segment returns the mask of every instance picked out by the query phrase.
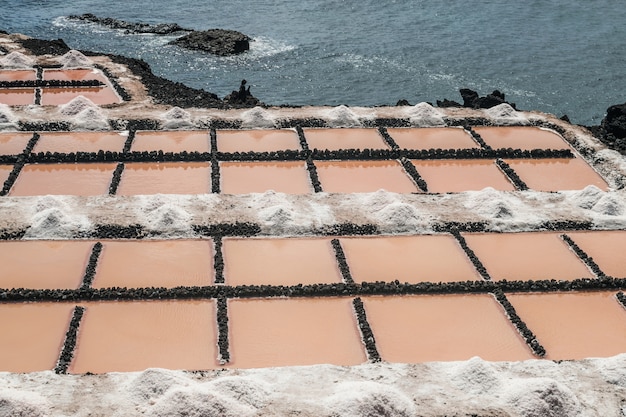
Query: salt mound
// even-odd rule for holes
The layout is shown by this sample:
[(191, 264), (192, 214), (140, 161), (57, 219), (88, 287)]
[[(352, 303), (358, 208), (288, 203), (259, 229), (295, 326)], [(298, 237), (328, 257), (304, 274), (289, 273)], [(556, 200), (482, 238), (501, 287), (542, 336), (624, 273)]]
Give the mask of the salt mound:
[(417, 126), (440, 126), (445, 125), (442, 113), (429, 104), (424, 102), (422, 102), (406, 110), (405, 113), (409, 118), (412, 125)]
[(337, 392), (327, 400), (327, 404), (333, 411), (333, 415), (338, 415), (344, 417), (377, 417), (381, 416), (394, 417), (411, 417), (416, 415), (417, 410), (412, 400), (397, 389), (382, 384), (371, 382), (346, 382), (338, 385), (335, 391)]
[(88, 58), (80, 52), (76, 50), (71, 50), (58, 59), (63, 65), (63, 68), (89, 68), (93, 67), (93, 62)]
[(326, 112), (326, 117), (328, 122), (330, 126), (335, 127), (353, 127), (362, 126), (358, 116), (350, 109), (344, 105), (340, 105)]
[(0, 123), (13, 123), (16, 119), (14, 114), (9, 106), (5, 104), (1, 103), (0, 104)]
[(101, 109), (97, 107), (93, 108), (85, 108), (72, 118), (71, 122), (76, 128), (88, 130), (106, 130), (110, 128), (105, 112)]
[(513, 219), (515, 210), (511, 202), (506, 199), (503, 194), (490, 187), (488, 187), (480, 191), (473, 191), (467, 192), (468, 197), (464, 207), (476, 214), (489, 218), (502, 220)]
[(504, 400), (513, 408), (517, 415), (521, 416), (536, 417), (575, 417), (580, 416), (582, 410), (578, 399), (569, 388), (551, 378), (528, 378), (507, 384), (507, 393)]
[(598, 373), (600, 373), (607, 382), (622, 387), (626, 388), (626, 354), (621, 354), (613, 357), (600, 359), (595, 359), (591, 360), (593, 364), (596, 368)]
[(69, 102), (59, 107), (59, 113), (60, 113), (66, 116), (76, 116), (82, 111), (88, 108), (98, 108), (98, 106), (92, 102), (92, 101), (81, 95), (80, 95), (73, 99)]
[(157, 399), (166, 393), (171, 387), (178, 386), (188, 386), (191, 381), (185, 378), (179, 373), (163, 369), (147, 369), (139, 374), (136, 378), (131, 379), (126, 385), (126, 391), (130, 393), (131, 397), (135, 398), (139, 403), (143, 403), (147, 401)]
[(166, 129), (175, 129), (193, 126), (190, 113), (178, 107), (174, 107), (162, 115), (162, 119), (166, 122), (162, 125)]
[(460, 362), (458, 366), (451, 369), (453, 370), (450, 376), (450, 380), (463, 392), (475, 394), (485, 394), (500, 387), (501, 381), (495, 368), (492, 364), (478, 357), (474, 357), (465, 362)]
[(25, 234), (25, 238), (34, 239), (48, 239), (71, 238), (79, 232), (89, 230), (91, 224), (86, 216), (77, 215), (71, 212), (62, 210), (56, 207), (53, 207), (42, 210), (34, 215), (31, 220), (31, 225)]
[(158, 231), (164, 234), (178, 234), (182, 232), (191, 232), (191, 222), (192, 216), (185, 210), (179, 206), (168, 203), (166, 203), (151, 211), (148, 211), (146, 218), (147, 219), (148, 227), (152, 230)]
[(183, 206), (183, 202), (178, 195), (157, 195), (144, 195), (136, 196), (134, 205), (137, 218), (144, 219), (148, 229), (156, 231), (166, 235), (185, 236), (193, 233), (191, 225), (192, 220), (192, 216)]
[(601, 199), (604, 194), (602, 190), (597, 187), (593, 185), (589, 185), (582, 190), (569, 193), (566, 192), (569, 196), (575, 203), (579, 207), (585, 209), (590, 209)]
[(271, 392), (271, 387), (266, 384), (253, 379), (242, 376), (232, 377), (223, 377), (215, 380), (208, 384), (212, 392), (216, 392), (234, 399), (247, 405), (257, 408), (261, 408), (266, 404)]
[(50, 415), (45, 402), (44, 398), (33, 392), (24, 392), (8, 389), (2, 389), (0, 392), (0, 417), (46, 417)]
[(382, 189), (372, 193), (358, 195), (356, 196), (361, 197), (363, 201), (362, 206), (371, 208), (376, 211), (384, 209), (386, 206), (390, 205), (399, 201), (398, 197), (394, 194)]
[(600, 214), (610, 216), (622, 216), (625, 212), (624, 203), (617, 198), (611, 194), (607, 194), (602, 196), (598, 202), (592, 206), (592, 210)]
[(524, 124), (529, 121), (507, 103), (503, 103), (485, 110), (485, 113), (498, 124)]
[(295, 214), (293, 206), (287, 203), (268, 207), (259, 210), (258, 215), (259, 219), (267, 226), (269, 226), (273, 229), (281, 230), (287, 225), (285, 224), (292, 222)]
[(175, 388), (170, 390), (155, 403), (148, 411), (145, 415), (157, 417), (243, 417), (254, 415), (256, 410), (252, 407), (234, 400), (225, 396), (219, 395), (213, 392), (209, 387), (196, 386), (189, 388)]
[(17, 119), (12, 111), (8, 105), (0, 103), (0, 130), (13, 129), (17, 129)]
[(20, 69), (31, 68), (35, 65), (36, 61), (32, 58), (21, 53), (16, 51), (14, 51), (0, 59), (0, 66), (9, 69)]
[(374, 217), (377, 223), (388, 224), (392, 225), (394, 229), (400, 232), (406, 232), (415, 230), (417, 226), (423, 224), (425, 219), (421, 216), (419, 211), (413, 206), (409, 204), (398, 202), (394, 202), (375, 213)]
[(271, 116), (269, 112), (262, 108), (257, 106), (250, 110), (246, 111), (241, 115), (243, 128), (275, 128), (275, 119)]

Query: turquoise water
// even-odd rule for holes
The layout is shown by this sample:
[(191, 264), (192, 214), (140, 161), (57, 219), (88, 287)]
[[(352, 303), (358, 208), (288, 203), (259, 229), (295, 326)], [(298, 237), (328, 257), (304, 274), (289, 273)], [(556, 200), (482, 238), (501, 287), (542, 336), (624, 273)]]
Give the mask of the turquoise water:
[[(254, 95), (268, 104), (315, 105), (394, 105), (401, 97), (413, 103), (447, 98), (460, 101), (458, 88), (469, 87), (484, 95), (497, 87), (522, 109), (535, 109), (558, 115), (568, 114), (574, 123), (598, 124), (609, 105), (626, 102), (626, 10), (622, 2), (607, 0), (588, 2), (566, 0), (510, 2), (496, 1), (376, 1), (284, 0), (272, 2), (234, 0), (201, 2), (174, 0), (139, 0), (127, 1), (75, 0), (71, 2), (34, 0), (0, 0), (0, 29), (48, 39), (62, 38), (73, 48), (121, 54), (146, 60), (158, 75), (224, 96), (238, 87), (240, 79), (247, 79)], [(253, 37), (250, 52), (236, 57), (215, 57), (166, 45), (173, 38), (150, 35), (131, 35), (85, 23), (66, 20), (64, 16), (88, 12), (100, 16), (153, 23), (172, 22), (195, 29), (222, 28), (239, 30)]]

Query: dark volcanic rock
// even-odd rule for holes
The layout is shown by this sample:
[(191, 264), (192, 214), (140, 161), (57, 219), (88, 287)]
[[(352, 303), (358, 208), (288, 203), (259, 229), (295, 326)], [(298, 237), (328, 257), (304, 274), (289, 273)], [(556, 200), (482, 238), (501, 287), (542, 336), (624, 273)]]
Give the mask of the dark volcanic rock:
[(611, 148), (616, 150), (625, 155), (626, 155), (626, 103), (610, 106), (607, 110), (606, 116), (602, 121), (600, 126), (588, 127), (595, 135)]
[(22, 46), (30, 51), (35, 55), (63, 55), (68, 52), (70, 48), (62, 39), (52, 40), (45, 40), (30, 38), (17, 41), (22, 44)]
[(444, 100), (437, 100), (436, 103), (438, 107), (443, 107), (441, 108), (448, 107), (461, 107), (463, 106), (459, 103), (458, 102), (446, 99), (442, 99)]
[(249, 50), (249, 44), (250, 38), (246, 35), (237, 31), (220, 29), (212, 29), (204, 31), (195, 31), (169, 43), (189, 49), (208, 52), (216, 55), (223, 56), (239, 54)]
[(264, 105), (260, 101), (251, 94), (249, 85), (246, 89), (247, 80), (242, 80), (238, 91), (232, 91), (231, 94), (227, 95), (224, 99), (225, 102), (234, 107), (253, 107), (259, 105)]
[(129, 33), (151, 33), (161, 35), (170, 34), (180, 32), (190, 32), (193, 30), (184, 28), (175, 23), (168, 23), (152, 25), (151, 24), (130, 22), (111, 18), (100, 18), (92, 14), (88, 13), (87, 14), (77, 15), (72, 15), (68, 16), (69, 19), (86, 21), (96, 23), (109, 28), (125, 30)]
[(622, 104), (610, 106), (607, 110), (606, 117), (602, 120), (602, 126), (608, 135), (611, 135), (619, 139), (626, 139), (626, 103)]
[(437, 100), (437, 105), (440, 107), (460, 107), (460, 106), (469, 108), (480, 109), (490, 108), (503, 103), (506, 103), (510, 105), (514, 108), (516, 108), (515, 103), (510, 103), (505, 100), (505, 95), (498, 90), (494, 90), (493, 92), (482, 97), (475, 91), (467, 88), (463, 88), (459, 90), (464, 103), (462, 105), (456, 102), (447, 99)]

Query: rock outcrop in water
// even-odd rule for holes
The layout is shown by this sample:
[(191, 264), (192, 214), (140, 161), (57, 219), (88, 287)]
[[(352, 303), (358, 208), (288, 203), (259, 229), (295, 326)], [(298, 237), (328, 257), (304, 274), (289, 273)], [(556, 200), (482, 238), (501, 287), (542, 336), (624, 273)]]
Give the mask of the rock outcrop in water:
[(458, 103), (458, 102), (446, 99), (441, 100), (437, 100), (437, 107), (464, 107), (478, 109), (487, 109), (501, 104), (506, 103), (515, 109), (516, 108), (515, 103), (510, 103), (506, 101), (505, 94), (496, 89), (493, 92), (483, 97), (481, 97), (476, 91), (462, 87), (459, 91), (463, 100), (463, 104)]
[(161, 35), (165, 35), (180, 32), (190, 32), (193, 30), (184, 28), (175, 23), (166, 23), (151, 25), (153, 24), (131, 22), (110, 18), (101, 18), (89, 13), (79, 15), (71, 15), (67, 18), (74, 20), (80, 20), (95, 23), (110, 28), (124, 30), (128, 33), (149, 33)]
[(242, 53), (250, 49), (249, 41), (252, 39), (243, 33), (231, 30), (217, 29), (211, 29), (204, 31), (194, 31), (169, 43), (188, 49), (204, 51), (217, 55), (222, 56), (234, 55)]
[(129, 33), (137, 33), (142, 34), (149, 33), (159, 35), (166, 35), (183, 32), (189, 32), (189, 33), (169, 43), (188, 49), (202, 51), (221, 56), (225, 56), (239, 54), (249, 50), (249, 45), (250, 37), (238, 31), (222, 29), (212, 29), (200, 31), (184, 28), (175, 23), (149, 24), (145, 23), (129, 22), (122, 20), (110, 18), (100, 18), (90, 13), (79, 15), (69, 15), (68, 19), (85, 21), (95, 23), (113, 29), (123, 30)]

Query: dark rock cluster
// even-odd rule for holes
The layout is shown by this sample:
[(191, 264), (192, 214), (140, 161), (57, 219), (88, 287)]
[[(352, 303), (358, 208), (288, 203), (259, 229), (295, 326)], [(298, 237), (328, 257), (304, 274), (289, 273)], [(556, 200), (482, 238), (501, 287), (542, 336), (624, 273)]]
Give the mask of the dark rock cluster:
[(251, 38), (240, 32), (232, 30), (218, 29), (211, 29), (203, 31), (194, 31), (170, 42), (170, 44), (176, 45), (187, 49), (203, 51), (220, 56), (236, 55), (249, 50)]
[(511, 107), (516, 108), (515, 103), (510, 103), (506, 101), (505, 94), (496, 89), (491, 93), (481, 97), (476, 91), (466, 88), (459, 89), (459, 91), (463, 101), (462, 105), (458, 102), (446, 99), (436, 101), (438, 107), (464, 107), (478, 109), (490, 108), (505, 103), (511, 105)]
[(181, 32), (188, 32), (192, 29), (187, 29), (180, 26), (176, 23), (169, 23), (153, 24), (129, 22), (122, 20), (110, 18), (100, 18), (90, 13), (79, 15), (72, 15), (68, 16), (68, 19), (85, 21), (95, 23), (109, 28), (123, 30), (127, 33), (149, 33), (161, 35), (166, 35)]
[(247, 80), (243, 79), (240, 84), (239, 90), (233, 90), (229, 95), (225, 96), (224, 101), (230, 105), (234, 107), (253, 107), (263, 105), (258, 99), (251, 94), (249, 85), (246, 89)]
[(626, 155), (626, 103), (610, 106), (607, 110), (605, 118), (603, 119), (599, 128), (600, 139), (613, 149), (614, 149), (625, 155)]
[(355, 284), (351, 274), (347, 260), (339, 239), (332, 239), (331, 244), (333, 248), (338, 267), (342, 275), (343, 282), (347, 284)]
[(63, 348), (56, 366), (54, 370), (56, 374), (63, 374), (67, 373), (68, 368), (72, 360), (76, 346), (78, 329), (84, 313), (85, 309), (84, 307), (76, 306), (66, 335)]
[(380, 362), (381, 358), (376, 346), (374, 335), (367, 319), (366, 312), (362, 301), (359, 297), (353, 298), (353, 306), (357, 319), (363, 342), (366, 348), (368, 358), (370, 362)]

